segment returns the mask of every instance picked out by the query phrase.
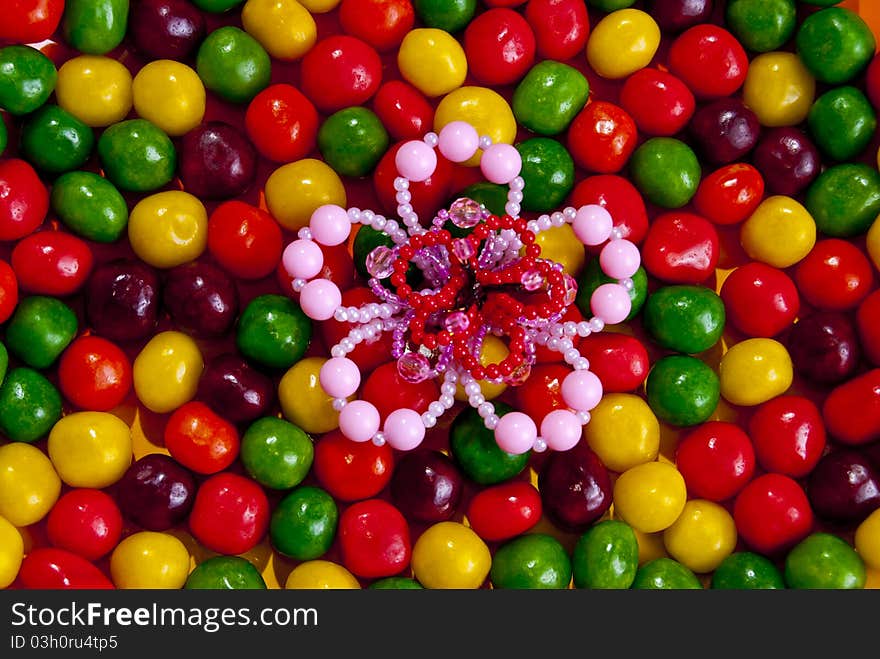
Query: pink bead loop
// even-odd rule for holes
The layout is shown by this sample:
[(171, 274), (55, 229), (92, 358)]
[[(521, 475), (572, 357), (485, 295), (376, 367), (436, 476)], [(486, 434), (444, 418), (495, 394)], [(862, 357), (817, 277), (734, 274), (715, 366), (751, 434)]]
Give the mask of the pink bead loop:
[(348, 239), (351, 229), (351, 223), (347, 211), (338, 205), (328, 204), (319, 207), (314, 211), (310, 219), (310, 229), (313, 240), (323, 245), (332, 246), (342, 244)]
[(631, 311), (631, 299), (627, 290), (619, 284), (610, 283), (601, 285), (593, 292), (590, 303), (593, 314), (609, 325), (617, 324), (625, 320)]
[(549, 448), (556, 451), (566, 451), (577, 445), (581, 438), (583, 430), (580, 422), (575, 414), (567, 410), (557, 409), (547, 414), (541, 422), (540, 433)]
[(443, 156), (452, 162), (459, 163), (467, 161), (474, 156), (479, 146), (479, 136), (476, 129), (468, 123), (461, 121), (452, 121), (440, 130), (438, 148)]
[(607, 243), (603, 248), (600, 254), (600, 265), (605, 274), (614, 279), (622, 279), (629, 278), (636, 274), (641, 262), (640, 250), (630, 241), (625, 239), (614, 239)]
[(490, 181), (497, 184), (507, 185), (520, 174), (522, 163), (521, 157), (516, 148), (509, 144), (499, 143), (492, 145), (483, 152), (480, 163), (481, 170), (484, 176)]
[(523, 454), (530, 450), (534, 444), (537, 437), (537, 428), (535, 422), (527, 415), (521, 412), (509, 412), (500, 418), (495, 430), (496, 442), (501, 449), (511, 454)]
[(606, 209), (598, 205), (586, 205), (578, 209), (571, 227), (580, 241), (586, 245), (592, 246), (601, 244), (610, 238), (613, 227), (613, 219)]
[(401, 408), (390, 413), (385, 421), (383, 430), (386, 442), (393, 448), (402, 451), (408, 451), (414, 449), (420, 445), (425, 437), (426, 431), (420, 414), (411, 409)]
[(320, 273), (324, 263), (323, 253), (318, 245), (311, 240), (297, 239), (289, 244), (285, 249), (282, 256), (282, 263), (285, 270), (292, 278), (311, 279)]
[(361, 373), (356, 363), (347, 358), (333, 357), (323, 364), (319, 373), (319, 382), (326, 393), (333, 398), (347, 398), (356, 392), (361, 383)]
[(333, 317), (335, 310), (342, 302), (341, 293), (336, 284), (326, 279), (316, 279), (307, 283), (303, 288), (300, 294), (300, 305), (303, 311), (309, 318), (319, 321), (327, 320)]
[(435, 171), (437, 164), (437, 158), (435, 150), (424, 142), (419, 140), (412, 140), (405, 143), (400, 147), (395, 156), (395, 163), (401, 176), (413, 182), (422, 182), (429, 178)]
[(380, 421), (379, 413), (375, 406), (366, 401), (356, 400), (345, 405), (339, 414), (339, 427), (343, 434), (352, 441), (359, 442), (365, 442), (371, 440), (375, 434), (379, 431)]
[(603, 385), (597, 376), (589, 370), (578, 370), (570, 373), (563, 380), (560, 391), (565, 404), (576, 411), (586, 412), (595, 408), (601, 400), (603, 395)]

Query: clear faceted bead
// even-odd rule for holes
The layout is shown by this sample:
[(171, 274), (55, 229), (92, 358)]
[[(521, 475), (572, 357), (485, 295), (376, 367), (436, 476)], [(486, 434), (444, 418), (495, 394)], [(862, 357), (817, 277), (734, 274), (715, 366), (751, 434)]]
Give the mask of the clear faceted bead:
[(529, 363), (523, 362), (512, 371), (511, 374), (503, 380), (508, 384), (514, 386), (522, 385), (529, 378), (531, 371), (531, 367)]
[(569, 306), (575, 302), (577, 296), (578, 288), (577, 282), (572, 276), (565, 274), (563, 279), (565, 290), (564, 305)]
[(460, 261), (464, 262), (471, 258), (474, 255), (475, 251), (469, 240), (465, 238), (459, 238), (453, 241), (452, 248), (453, 255)]
[(461, 228), (470, 228), (475, 226), (480, 222), (482, 215), (482, 209), (480, 204), (474, 200), (467, 198), (459, 198), (452, 203), (449, 210), (449, 216), (453, 224)]
[(418, 383), (423, 381), (429, 377), (431, 369), (428, 359), (423, 355), (417, 352), (408, 352), (401, 356), (397, 361), (397, 370), (401, 377), (406, 381), (412, 383)]
[(384, 245), (380, 245), (371, 251), (367, 256), (365, 260), (366, 268), (370, 275), (378, 279), (382, 279), (391, 275), (393, 271), (393, 264), (396, 259), (396, 255), (392, 249)]
[(449, 314), (444, 320), (444, 327), (449, 331), (453, 333), (458, 333), (466, 331), (469, 327), (470, 321), (468, 317), (465, 313), (458, 311)]
[(544, 276), (537, 268), (531, 268), (523, 273), (520, 280), (524, 288), (528, 291), (535, 291), (541, 288), (544, 282)]

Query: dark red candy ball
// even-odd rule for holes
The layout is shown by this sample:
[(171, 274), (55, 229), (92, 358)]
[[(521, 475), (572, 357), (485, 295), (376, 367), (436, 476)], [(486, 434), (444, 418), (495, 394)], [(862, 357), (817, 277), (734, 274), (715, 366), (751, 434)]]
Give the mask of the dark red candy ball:
[(837, 312), (819, 312), (800, 319), (793, 327), (788, 336), (786, 344), (793, 363), (798, 373), (808, 380), (821, 384), (838, 384), (854, 374), (859, 365), (860, 355), (860, 348), (854, 325), (847, 315)]
[(256, 152), (248, 139), (236, 128), (224, 122), (214, 121), (200, 125), (183, 136), (179, 153), (179, 172), (185, 190), (198, 197), (209, 199), (226, 199), (240, 195), (252, 184), (256, 173)]
[(817, 242), (811, 251), (797, 266), (795, 273), (795, 280), (804, 299), (813, 306), (821, 310), (838, 311), (850, 310), (858, 306), (869, 293), (874, 283), (873, 267), (865, 253), (849, 241), (837, 238), (828, 238)]
[(388, 51), (398, 46), (414, 24), (415, 14), (411, 0), (343, 0), (339, 9), (339, 18), (342, 29), (348, 34), (360, 38), (380, 52)]
[(618, 333), (603, 332), (598, 334), (593, 334), (583, 339), (580, 345), (581, 354), (590, 361), (590, 370), (601, 380), (604, 392), (630, 392), (641, 386), (647, 376), (650, 366), (648, 354), (643, 343), (634, 337)]
[(535, 35), (537, 54), (543, 59), (562, 61), (570, 59), (584, 50), (590, 30), (589, 17), (586, 6), (581, 0), (530, 0), (525, 9), (525, 16)]
[(706, 22), (690, 28), (677, 37), (670, 47), (669, 54), (669, 69), (685, 82), (698, 99), (707, 99), (731, 96), (744, 84), (747, 73), (749, 61), (745, 50), (733, 34), (723, 28)]
[(172, 458), (163, 454), (154, 453), (142, 457), (132, 464), (118, 483), (116, 498), (122, 512), (125, 516), (136, 524), (148, 530), (161, 531), (171, 528), (184, 521), (191, 511), (195, 499), (196, 485), (192, 474)]
[(427, 449), (419, 449), (403, 456), (397, 464), (391, 482), (391, 499), (407, 519), (422, 522), (437, 522), (449, 519), (455, 512), (460, 501), (463, 489), (462, 475), (451, 459), (439, 451)]
[(91, 272), (94, 260), (91, 249), (86, 242), (70, 233), (59, 231), (42, 231), (28, 235), (17, 243), (12, 252), (11, 263), (17, 277), (21, 289), (36, 294), (62, 297), (73, 294), (84, 285)]
[(301, 64), (301, 81), (302, 91), (322, 112), (331, 113), (346, 107), (362, 105), (378, 91), (382, 76), (382, 62), (376, 50), (363, 40), (347, 35), (333, 35), (322, 39), (303, 57)]
[(644, 68), (630, 75), (625, 81), (620, 93), (620, 104), (632, 117), (641, 132), (654, 136), (673, 136), (685, 127), (695, 111), (695, 100), (692, 93), (681, 79), (667, 72), (652, 68)]
[(739, 537), (753, 550), (769, 556), (779, 555), (788, 550), (809, 534), (813, 530), (814, 516), (808, 498), (798, 482), (781, 474), (770, 473), (758, 477), (746, 485), (736, 498), (734, 505), (734, 519)]
[(768, 191), (774, 194), (793, 196), (805, 189), (819, 173), (821, 165), (820, 155), (816, 147), (805, 133), (793, 127), (781, 127), (767, 130), (762, 135), (752, 155), (752, 161), (764, 177)]
[(733, 163), (722, 167), (706, 175), (701, 181), (693, 201), (697, 212), (715, 224), (724, 225), (735, 224), (746, 220), (763, 200), (765, 184), (761, 173), (754, 167), (746, 163)]
[(875, 366), (880, 365), (880, 290), (876, 290), (865, 298), (858, 308), (856, 316), (857, 328), (861, 345), (865, 356)]
[(540, 493), (544, 510), (554, 523), (564, 530), (575, 532), (583, 532), (606, 512), (612, 503), (612, 488), (608, 471), (600, 459), (588, 446), (586, 442), (582, 441), (571, 450), (562, 452), (552, 452), (541, 469), (538, 488)]
[(320, 484), (336, 499), (343, 501), (354, 501), (377, 496), (386, 486), (392, 477), (394, 462), (393, 451), (389, 445), (377, 446), (371, 442), (353, 442), (337, 429), (324, 435), (315, 445), (315, 450), (313, 471)]
[(433, 108), (422, 93), (410, 84), (400, 80), (393, 80), (385, 83), (379, 88), (373, 100), (373, 110), (394, 140), (402, 141), (414, 139), (419, 139), (432, 128), (434, 112)]
[(392, 576), (401, 572), (409, 565), (411, 556), (411, 543), (408, 523), (400, 511), (391, 504), (381, 499), (372, 499), (353, 504), (342, 513), (339, 520), (339, 543), (343, 564), (356, 576), (366, 578), (376, 578)]
[(704, 218), (696, 214), (680, 211), (673, 211), (662, 214), (653, 220), (642, 247), (642, 257), (645, 269), (655, 277), (668, 283), (695, 284), (704, 282), (714, 273), (719, 254), (719, 239), (714, 225)]
[(213, 358), (208, 364), (199, 381), (198, 396), (212, 408), (217, 414), (234, 423), (252, 421), (267, 414), (275, 398), (274, 385), (271, 379), (251, 366), (237, 354), (225, 353)]
[(713, 0), (650, 0), (647, 4), (650, 14), (658, 24), (661, 29), (666, 32), (677, 32), (707, 21), (713, 13)]
[(807, 490), (810, 502), (816, 514), (823, 519), (843, 523), (859, 523), (880, 506), (880, 475), (862, 452), (849, 449), (839, 449), (832, 452), (822, 458), (810, 475)]
[(49, 513), (47, 520), (48, 537), (53, 546), (70, 551), (92, 562), (110, 553), (118, 543), (122, 534), (123, 522), (122, 515), (114, 498), (101, 490), (78, 488), (69, 491), (59, 498)]
[(842, 444), (857, 446), (868, 444), (880, 440), (880, 369), (875, 368), (837, 386), (824, 400), (822, 414), (829, 435)]
[(676, 452), (676, 466), (684, 479), (690, 496), (696, 498), (703, 498), (718, 502), (726, 500), (736, 495), (752, 478), (755, 468), (755, 454), (749, 437), (737, 424), (720, 421), (709, 421), (692, 430), (679, 442)]
[(823, 454), (826, 444), (826, 433), (821, 413), (816, 404), (806, 397), (793, 395), (783, 395), (769, 400), (758, 407), (749, 422), (749, 431), (758, 462), (763, 469), (769, 472), (775, 472), (799, 479), (811, 472)]
[(218, 337), (224, 335), (232, 326), (238, 314), (238, 295), (235, 283), (225, 271), (206, 262), (195, 262), (174, 267), (166, 275), (163, 297), (164, 305), (176, 327), (202, 338)]
[(156, 271), (142, 262), (131, 259), (117, 259), (99, 266), (93, 271), (86, 288), (86, 316), (95, 333), (111, 340), (122, 342), (143, 339), (150, 335), (156, 325), (160, 303), (160, 282)]
[(467, 509), (467, 519), (472, 529), (483, 539), (492, 542), (510, 539), (526, 532), (540, 521), (543, 509), (540, 492), (529, 482), (510, 482), (483, 489), (472, 498)]
[(513, 84), (523, 77), (534, 62), (536, 49), (535, 35), (526, 19), (519, 13), (511, 9), (503, 8), (494, 8), (482, 13), (471, 21), (464, 32), (464, 48), (468, 63), (468, 73), (485, 85), (504, 85)]
[(706, 161), (717, 165), (726, 164), (745, 157), (756, 146), (760, 132), (760, 126), (757, 116), (740, 99), (731, 97), (719, 99), (700, 108), (696, 111), (689, 125), (689, 132), (698, 151)]
[(611, 174), (620, 171), (626, 164), (637, 145), (638, 133), (635, 121), (622, 107), (606, 101), (594, 101), (585, 106), (572, 122), (569, 128), (567, 139), (568, 148), (575, 162), (582, 168), (603, 174)]
[[(720, 290), (720, 294), (725, 306), (726, 318), (737, 330), (750, 337), (762, 337), (767, 338), (775, 336), (791, 325), (797, 316), (800, 309), (800, 300), (796, 286), (790, 277), (783, 271), (760, 262), (750, 262), (733, 270), (726, 278)], [(756, 309), (760, 309), (760, 313), (756, 313)]]
[(571, 195), (571, 204), (575, 207), (592, 204), (600, 205), (611, 214), (614, 226), (620, 229), (623, 237), (637, 244), (644, 240), (649, 226), (645, 202), (635, 186), (625, 177), (614, 175), (599, 175), (585, 178), (577, 184)]
[(136, 48), (150, 59), (160, 59), (183, 60), (193, 54), (205, 35), (206, 27), (203, 15), (193, 4), (185, 0), (141, 0), (132, 4), (128, 20), (128, 29)]

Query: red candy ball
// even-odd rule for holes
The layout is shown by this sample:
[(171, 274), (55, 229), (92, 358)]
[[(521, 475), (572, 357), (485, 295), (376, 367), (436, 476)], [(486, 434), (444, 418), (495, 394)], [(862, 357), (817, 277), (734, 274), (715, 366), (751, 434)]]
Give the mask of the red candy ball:
[(600, 205), (611, 214), (614, 226), (620, 229), (623, 237), (638, 245), (643, 241), (647, 233), (649, 224), (644, 200), (634, 185), (624, 177), (615, 175), (599, 175), (586, 178), (576, 185), (571, 195), (571, 204), (575, 207), (592, 204)]
[(295, 87), (287, 84), (276, 84), (268, 87), (255, 96), (248, 106), (245, 118), (245, 125), (248, 136), (261, 155), (270, 160), (278, 162), (291, 162), (305, 157), (315, 148), (319, 123), (318, 113), (311, 101)]
[(251, 479), (232, 473), (219, 473), (208, 478), (199, 488), (189, 519), (189, 527), (196, 540), (209, 549), (224, 554), (241, 554), (250, 550), (262, 539), (268, 529), (270, 514), (269, 503), (263, 488)]
[(624, 167), (637, 145), (637, 128), (633, 118), (620, 106), (604, 101), (595, 101), (588, 104), (573, 120), (568, 132), (567, 142), (568, 148), (575, 162), (584, 169), (605, 174), (616, 173)]
[[(425, 222), (429, 221), (440, 208), (446, 206), (452, 191), (453, 175), (452, 163), (438, 153), (436, 168), (428, 178), (420, 182), (411, 182), (409, 188), (413, 209)], [(373, 186), (382, 210), (391, 217), (396, 215), (397, 202), (395, 196), (394, 181), (399, 175), (395, 162), (396, 154), (405, 142), (397, 142), (382, 157), (373, 173)]]
[(632, 117), (641, 132), (654, 136), (672, 136), (684, 129), (696, 109), (694, 95), (681, 79), (667, 72), (651, 68), (644, 68), (634, 73), (626, 79), (620, 93), (620, 102), (623, 107)]
[(633, 337), (619, 333), (603, 332), (588, 336), (580, 344), (581, 354), (590, 361), (590, 370), (601, 380), (605, 393), (630, 392), (641, 386), (648, 374), (650, 366), (647, 350), (641, 341)]
[(377, 578), (395, 575), (404, 570), (409, 564), (411, 556), (411, 544), (408, 524), (400, 511), (388, 502), (377, 498), (353, 504), (340, 516), (338, 532), (343, 565), (355, 575), (364, 578)]
[(0, 324), (4, 323), (13, 313), (18, 302), (18, 284), (15, 272), (11, 266), (5, 261), (0, 258)]
[(733, 270), (724, 281), (719, 293), (724, 303), (727, 319), (737, 330), (750, 337), (774, 337), (793, 323), (800, 309), (800, 300), (796, 286), (790, 277), (783, 271), (759, 262), (751, 262)]
[(700, 284), (714, 274), (719, 255), (719, 239), (715, 226), (699, 215), (681, 211), (672, 211), (661, 215), (654, 219), (643, 244), (642, 257), (645, 269), (653, 276), (668, 283), (685, 284)]
[(204, 403), (197, 401), (190, 401), (177, 408), (169, 419), (164, 432), (165, 445), (172, 457), (185, 467), (199, 474), (215, 474), (228, 468), (237, 458), (240, 450), (240, 441), (236, 427), (224, 419)]
[(751, 215), (764, 198), (764, 181), (760, 172), (754, 167), (746, 163), (734, 163), (720, 168), (704, 177), (701, 181), (693, 201), (696, 211), (715, 224), (724, 225), (735, 224), (743, 221)]
[(421, 414), (427, 410), (429, 405), (439, 397), (439, 384), (433, 380), (427, 380), (417, 383), (409, 383), (399, 375), (396, 361), (390, 361), (380, 366), (373, 371), (362, 385), (361, 399), (373, 404), (379, 412), (381, 420), (385, 418), (392, 412), (400, 408), (408, 408), (416, 411)]
[(482, 83), (488, 85), (504, 85), (513, 84), (523, 77), (534, 62), (536, 49), (535, 36), (529, 24), (521, 14), (507, 8), (498, 8), (489, 10), (474, 18), (465, 30), (463, 43), (468, 63), (469, 73)]
[(65, 5), (65, 0), (9, 0), (4, 6), (4, 18), (0, 25), (0, 40), (7, 40), (11, 42), (24, 44), (41, 42), (51, 37), (58, 27), (64, 11)]
[(243, 279), (260, 279), (267, 276), (274, 271), (280, 261), (283, 247), (282, 231), (279, 225), (266, 211), (236, 200), (223, 203), (210, 214), (208, 225), (208, 249), (218, 264), (234, 276)]
[(797, 266), (795, 277), (799, 290), (806, 301), (818, 309), (830, 311), (842, 311), (855, 308), (869, 294), (874, 278), (872, 265), (866, 255), (849, 241), (836, 238), (829, 238), (817, 242), (811, 251)]
[(17, 240), (32, 233), (41, 225), (48, 211), (49, 205), (49, 193), (31, 165), (23, 160), (15, 158), (0, 160), (0, 241), (10, 241)]
[[(856, 315), (857, 330), (864, 354), (874, 366), (880, 365), (880, 290), (875, 290), (862, 301), (858, 308)], [(2, 319), (2, 313), (0, 313), (0, 319)]]
[(47, 530), (50, 542), (56, 547), (72, 552), (90, 561), (94, 561), (110, 553), (121, 538), (123, 523), (122, 515), (113, 497), (99, 490), (82, 488), (71, 490), (58, 499), (47, 517)]
[(392, 477), (394, 461), (392, 449), (387, 445), (377, 446), (371, 442), (352, 442), (338, 429), (324, 435), (315, 445), (313, 471), (320, 484), (336, 499), (343, 501), (355, 501), (377, 496), (386, 486)]
[(395, 80), (384, 83), (380, 88), (373, 99), (373, 110), (391, 136), (394, 140), (403, 141), (420, 138), (431, 129), (433, 122), (434, 110), (423, 94), (413, 86), (401, 80)]
[(562, 382), (571, 371), (569, 366), (558, 363), (536, 364), (532, 369), (529, 377), (523, 384), (514, 388), (514, 404), (517, 409), (532, 418), (539, 425), (546, 415), (553, 410), (567, 408), (563, 400), (561, 392)]
[(333, 35), (320, 40), (303, 58), (301, 64), (301, 83), (303, 92), (322, 111), (329, 113), (348, 107), (362, 105), (378, 91), (382, 76), (382, 62), (376, 50), (366, 42), (355, 37), (344, 35)]
[(38, 547), (29, 551), (22, 562), (18, 575), (18, 580), (23, 588), (29, 590), (94, 590), (115, 589), (114, 585), (95, 565), (79, 555), (64, 549), (48, 547)]
[[(364, 378), (379, 366), (387, 362), (392, 348), (392, 333), (385, 332), (371, 342), (365, 341), (359, 344), (346, 356), (357, 364)], [(331, 319), (319, 324), (319, 329), (324, 343), (328, 348), (340, 342), (357, 324), (336, 321)], [(375, 302), (375, 297), (368, 287), (358, 286), (344, 291), (342, 295), (342, 304), (346, 306), (359, 306), (366, 303)], [(352, 263), (349, 256), (348, 262)]]
[(805, 492), (796, 481), (786, 475), (771, 473), (760, 476), (746, 485), (737, 497), (734, 506), (734, 518), (738, 534), (747, 545), (757, 552), (767, 555), (777, 555), (789, 549), (809, 534), (813, 528), (814, 516)]
[(474, 496), (467, 509), (467, 519), (472, 529), (483, 539), (490, 542), (507, 540), (527, 532), (539, 522), (542, 514), (542, 503), (538, 490), (528, 482), (512, 482), (498, 485), (484, 489)]
[(525, 9), (525, 18), (534, 31), (537, 53), (541, 58), (562, 61), (570, 59), (584, 50), (590, 30), (589, 16), (585, 4), (580, 0), (530, 0)]
[(743, 84), (747, 75), (749, 60), (744, 48), (730, 32), (716, 25), (710, 24), (701, 24), (690, 28), (684, 32), (671, 44), (669, 52), (669, 67), (673, 74), (681, 78), (698, 98), (707, 99), (729, 96), (735, 93)]
[(709, 499), (717, 502), (727, 500), (740, 492), (752, 478), (755, 468), (755, 454), (749, 436), (736, 424), (718, 421), (710, 421), (699, 426), (687, 434), (679, 443), (676, 454), (676, 465), (685, 480), (688, 492), (692, 497)]
[(91, 249), (86, 242), (69, 233), (58, 231), (42, 231), (25, 237), (13, 249), (11, 262), (21, 288), (32, 293), (61, 297), (73, 294), (82, 287), (91, 272), (94, 260)]
[(826, 445), (826, 433), (821, 414), (817, 406), (810, 400), (802, 396), (784, 395), (770, 400), (759, 406), (749, 422), (749, 430), (759, 464), (768, 472), (774, 472), (795, 478), (800, 478), (810, 473), (822, 455)]
[(58, 368), (59, 387), (64, 397), (75, 405), (85, 410), (96, 411), (109, 411), (120, 405), (128, 395), (132, 386), (132, 369), (130, 361), (124, 351), (109, 340), (95, 336), (82, 336), (71, 343), (61, 356)]
[(824, 401), (822, 413), (826, 428), (832, 438), (843, 444), (860, 446), (880, 440), (880, 369), (875, 368), (834, 388)]
[(339, 18), (342, 29), (348, 34), (361, 39), (380, 52), (387, 51), (399, 46), (404, 37), (414, 25), (415, 13), (411, 0), (343, 0), (339, 9)]

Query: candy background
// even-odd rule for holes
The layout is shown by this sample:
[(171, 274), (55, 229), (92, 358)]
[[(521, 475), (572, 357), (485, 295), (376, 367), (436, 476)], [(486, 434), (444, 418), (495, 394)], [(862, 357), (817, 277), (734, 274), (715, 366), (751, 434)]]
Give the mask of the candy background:
[[(158, 415), (137, 407), (132, 393), (123, 406), (115, 412), (132, 426), (135, 458), (149, 453), (164, 452), (162, 436), (168, 415)], [(247, 554), (260, 568), (269, 587), (282, 584), (295, 563), (272, 551), (268, 537)], [(731, 227), (717, 227), (722, 247), (714, 288), (719, 291), (725, 277), (746, 258), (738, 245), (738, 225)], [(580, 55), (568, 62), (587, 74), (593, 99), (616, 100), (620, 86), (619, 82), (609, 82), (589, 71), (584, 57)], [(345, 178), (349, 205), (379, 209), (370, 176), (360, 180)], [(209, 93), (205, 120), (220, 120), (242, 127), (243, 106), (221, 101)], [(240, 199), (265, 208), (263, 185), (277, 165), (261, 157), (255, 181)], [(268, 292), (277, 293), (281, 289), (273, 276), (255, 282), (238, 281), (241, 309), (255, 296)], [(284, 63), (273, 59), (271, 83), (286, 82), (299, 85), (299, 63)], [(864, 2), (845, 2), (841, 5), (857, 11), (876, 29), (880, 20), (880, 5)], [(337, 11), (315, 15), (319, 38), (339, 31)], [(91, 243), (97, 264), (115, 257), (130, 248), (124, 244), (103, 245)], [(662, 423), (661, 459), (672, 459), (679, 432)], [(723, 398), (714, 417), (738, 422), (748, 418), (748, 409), (739, 410), (726, 404)], [(701, 358), (715, 367), (729, 342), (742, 337), (728, 331), (720, 343)], [(562, 533), (545, 520), (531, 531), (546, 532), (558, 537), (570, 551), (578, 535)], [(127, 49), (125, 44), (113, 53), (135, 72), (144, 62), (138, 53)], [(230, 341), (199, 342), (206, 362), (215, 355), (230, 348)], [(459, 190), (480, 178), (477, 170), (457, 169), (453, 190)], [(221, 25), (238, 24), (237, 9), (226, 15), (207, 15), (209, 31)], [(383, 82), (398, 77), (392, 52), (383, 56)], [(47, 544), (43, 528), (39, 524), (27, 530), (26, 541), (35, 545)], [(50, 46), (46, 50), (58, 65), (73, 54), (63, 45)], [(792, 390), (819, 400), (826, 390), (808, 387), (798, 380)], [(663, 541), (655, 534), (643, 548), (644, 556), (660, 555)], [(874, 166), (877, 148), (876, 134), (859, 159)], [(205, 550), (199, 547), (185, 531), (177, 530), (194, 556), (205, 556)], [(442, 426), (428, 438), (431, 446), (443, 446)], [(306, 355), (324, 355), (327, 349), (318, 341), (314, 341)], [(877, 571), (868, 569), (867, 587), (878, 587), (880, 576)], [(604, 13), (590, 7), (590, 24), (593, 29)], [(670, 40), (665, 35), (655, 62), (662, 62)], [(12, 245), (0, 242), (0, 257), (8, 261)], [(662, 350), (645, 340), (653, 363)], [(124, 346), (132, 359), (138, 352), (142, 342), (135, 346)], [(11, 129), (7, 157), (14, 148), (16, 134)], [(536, 456), (531, 475), (533, 482), (542, 459)], [(531, 135), (519, 125), (517, 142)], [(502, 87), (503, 95), (510, 99), (514, 85)], [(630, 330), (640, 337), (646, 336), (635, 322)], [(579, 167), (574, 178), (576, 184), (587, 174)], [(425, 525), (413, 524), (413, 541)], [(209, 214), (220, 203), (205, 202)], [(171, 327), (166, 317), (159, 325), (159, 330)], [(339, 560), (335, 548), (326, 558)], [(139, 195), (127, 195), (130, 207)], [(292, 238), (293, 232), (285, 231), (285, 244)], [(457, 520), (465, 507), (464, 502), (459, 506)], [(715, 167), (703, 167), (704, 176)], [(861, 246), (863, 237), (854, 239)], [(381, 496), (387, 498), (387, 487)], [(649, 211), (653, 218), (655, 208)], [(451, 416), (443, 422), (449, 424)]]

